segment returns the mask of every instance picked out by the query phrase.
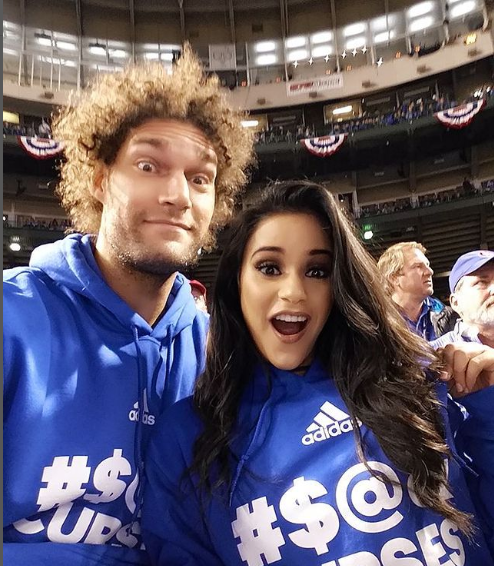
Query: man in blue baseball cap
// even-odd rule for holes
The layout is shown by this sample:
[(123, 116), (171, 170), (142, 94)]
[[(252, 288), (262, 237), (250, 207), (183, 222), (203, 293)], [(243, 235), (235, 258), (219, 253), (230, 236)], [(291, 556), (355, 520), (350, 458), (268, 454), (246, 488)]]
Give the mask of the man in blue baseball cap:
[(458, 258), (451, 271), (449, 278), (449, 284), (451, 293), (450, 302), (453, 309), (459, 314), (460, 318), (453, 331), (435, 341), (434, 345), (440, 347), (448, 343), (460, 341), (477, 342), (494, 347), (494, 251), (484, 250), (476, 250), (464, 254)]
[[(449, 278), (449, 284), (451, 293), (450, 302), (453, 309), (459, 314), (460, 318), (456, 324), (454, 330), (444, 335), (431, 343), (434, 348), (442, 351), (444, 360), (450, 371), (454, 370), (462, 375), (460, 388), (456, 387), (456, 391), (462, 394), (471, 393), (479, 388), (494, 385), (494, 251), (484, 250), (476, 250), (464, 254), (458, 258), (451, 271)], [(475, 381), (475, 388), (471, 388), (474, 382), (474, 374), (477, 375), (482, 365), (483, 380)], [(464, 347), (456, 348), (461, 343)]]

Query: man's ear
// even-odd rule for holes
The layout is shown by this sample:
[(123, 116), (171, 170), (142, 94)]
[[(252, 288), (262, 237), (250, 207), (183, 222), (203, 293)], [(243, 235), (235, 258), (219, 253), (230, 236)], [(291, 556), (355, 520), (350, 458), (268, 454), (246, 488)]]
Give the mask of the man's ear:
[(393, 290), (397, 288), (400, 285), (398, 285), (400, 273), (394, 273), (389, 276), (388, 279), (390, 285)]
[(109, 168), (105, 164), (101, 163), (96, 166), (93, 178), (93, 182), (90, 188), (91, 195), (102, 204), (104, 204), (106, 199), (109, 175)]
[(450, 304), (451, 308), (461, 316), (461, 313), (459, 309), (458, 299), (456, 294), (454, 293), (450, 295)]

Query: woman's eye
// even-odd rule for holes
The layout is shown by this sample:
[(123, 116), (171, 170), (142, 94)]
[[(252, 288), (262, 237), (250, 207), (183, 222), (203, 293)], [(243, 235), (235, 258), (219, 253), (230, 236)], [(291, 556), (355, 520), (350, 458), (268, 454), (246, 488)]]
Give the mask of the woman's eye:
[(313, 267), (315, 268), (310, 268), (307, 273), (308, 277), (319, 278), (325, 278), (329, 277), (329, 271), (327, 268), (317, 267)]
[(156, 169), (154, 165), (152, 163), (148, 162), (139, 162), (137, 165), (137, 167), (141, 170), (145, 172), (154, 172)]
[(276, 265), (272, 264), (262, 264), (257, 267), (257, 269), (263, 274), (269, 276), (277, 275), (281, 272), (280, 271)]

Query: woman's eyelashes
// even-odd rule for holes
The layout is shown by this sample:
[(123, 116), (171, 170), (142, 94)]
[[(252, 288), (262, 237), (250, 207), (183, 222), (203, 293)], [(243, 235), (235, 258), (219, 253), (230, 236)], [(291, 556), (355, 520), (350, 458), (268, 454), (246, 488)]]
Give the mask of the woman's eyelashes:
[[(255, 267), (258, 271), (264, 275), (269, 276), (274, 276), (281, 275), (283, 271), (279, 264), (271, 261), (263, 261), (255, 265)], [(310, 278), (324, 279), (328, 278), (330, 274), (330, 270), (328, 266), (322, 265), (309, 265), (305, 271), (305, 275)]]
[(308, 269), (307, 275), (310, 277), (325, 279), (329, 277), (330, 273), (330, 271), (329, 267), (325, 266), (314, 266)]
[(255, 266), (257, 270), (263, 274), (263, 275), (270, 276), (278, 275), (282, 272), (281, 271), (279, 267), (276, 263), (265, 261), (263, 261)]

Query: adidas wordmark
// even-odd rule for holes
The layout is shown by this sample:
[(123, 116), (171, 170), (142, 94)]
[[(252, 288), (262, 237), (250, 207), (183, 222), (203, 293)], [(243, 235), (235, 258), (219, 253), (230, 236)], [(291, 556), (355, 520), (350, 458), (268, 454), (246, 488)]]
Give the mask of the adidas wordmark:
[(302, 437), (302, 443), (305, 445), (310, 445), (316, 442), (320, 442), (335, 437), (353, 430), (353, 426), (349, 415), (334, 405), (326, 401), (320, 408), (320, 410), (306, 430), (307, 434)]

